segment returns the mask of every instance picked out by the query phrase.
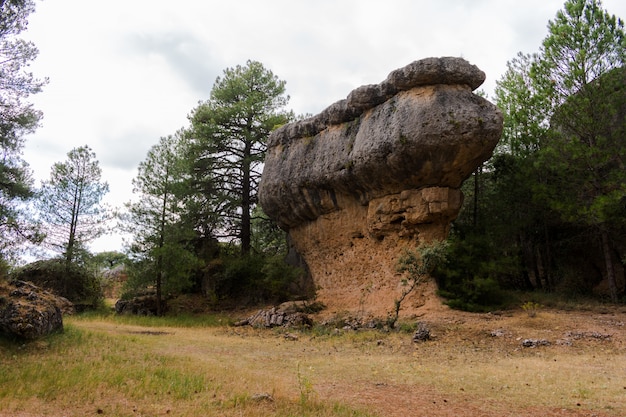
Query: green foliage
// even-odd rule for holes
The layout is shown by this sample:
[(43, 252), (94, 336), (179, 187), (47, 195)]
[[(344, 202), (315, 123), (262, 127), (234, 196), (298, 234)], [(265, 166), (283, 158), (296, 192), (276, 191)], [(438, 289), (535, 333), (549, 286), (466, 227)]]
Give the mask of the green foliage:
[(547, 180), (537, 186), (537, 193), (566, 223), (587, 226), (595, 230), (601, 241), (605, 271), (612, 300), (617, 301), (618, 297), (613, 256), (615, 249), (611, 230), (626, 225), (623, 208), (626, 204), (626, 173), (623, 166), (626, 155), (625, 119), (626, 109), (625, 83), (626, 37), (622, 21), (604, 11), (599, 0), (569, 0), (548, 27), (549, 33), (543, 42), (540, 57), (532, 68), (531, 74), (541, 92), (552, 105), (547, 117), (551, 125), (550, 134), (545, 137), (538, 153), (537, 167), (546, 173)]
[(297, 380), (300, 394), (299, 398), (301, 407), (305, 408), (315, 399), (316, 393), (313, 386), (312, 380), (306, 375), (302, 372), (299, 362), (297, 368)]
[(103, 301), (103, 295), (99, 280), (87, 267), (72, 263), (68, 270), (64, 259), (57, 258), (48, 260), (36, 261), (18, 269), (11, 273), (10, 278), (25, 281), (30, 281), (36, 285), (49, 290), (57, 294), (66, 298), (76, 305), (77, 309), (88, 308), (94, 309), (100, 307)]
[(43, 183), (37, 199), (37, 206), (46, 234), (45, 242), (47, 246), (58, 253), (62, 254), (68, 264), (79, 260), (84, 253), (86, 244), (105, 233), (107, 221), (112, 217), (111, 212), (101, 201), (109, 189), (107, 183), (101, 181), (101, 169), (95, 154), (88, 146), (81, 146), (68, 152), (66, 161), (55, 163), (52, 167), (49, 180)]
[(126, 264), (128, 261), (128, 257), (126, 254), (116, 251), (106, 251), (105, 252), (101, 252), (94, 254), (90, 259), (88, 263), (98, 270), (103, 269), (112, 269), (118, 266)]
[(201, 262), (195, 252), (193, 245), (196, 233), (191, 224), (182, 219), (187, 193), (188, 165), (184, 155), (186, 144), (185, 131), (180, 131), (175, 135), (160, 138), (160, 142), (150, 149), (146, 158), (139, 166), (137, 177), (133, 180), (134, 192), (140, 196), (137, 201), (127, 203), (128, 215), (124, 219), (124, 229), (133, 235), (133, 241), (130, 247), (130, 263), (127, 289), (136, 290), (154, 285), (156, 291), (158, 315), (162, 314), (161, 303), (164, 294), (176, 294), (190, 287), (195, 273), (201, 266)]
[(503, 297), (503, 293), (498, 284), (493, 278), (474, 277), (461, 281), (461, 283), (447, 290), (440, 290), (439, 294), (443, 297), (447, 299), (446, 304), (455, 309), (473, 312), (483, 312), (492, 311), (503, 307), (506, 301)]
[(445, 241), (436, 241), (429, 243), (422, 243), (414, 250), (406, 250), (399, 259), (397, 267), (398, 271), (404, 274), (402, 281), (403, 289), (400, 297), (394, 300), (394, 309), (389, 315), (387, 322), (390, 328), (394, 328), (398, 320), (402, 302), (419, 284), (429, 277), (429, 274), (440, 264), (445, 261), (447, 254), (447, 249), (448, 243)]
[(224, 259), (222, 270), (215, 275), (216, 284), (215, 288), (216, 296), (220, 299), (238, 300), (251, 303), (268, 302), (278, 303), (290, 300), (297, 294), (295, 284), (303, 272), (299, 268), (295, 268), (285, 263), (280, 256), (266, 256), (255, 254), (248, 255), (232, 256)]
[(256, 206), (253, 211), (252, 224), (252, 246), (257, 253), (262, 253), (269, 256), (277, 256), (288, 252), (287, 237), (286, 232), (280, 229), (276, 223), (265, 214), (260, 206)]
[(243, 66), (226, 69), (223, 76), (216, 80), (209, 100), (200, 104), (190, 115), (191, 127), (191, 140), (188, 154), (192, 167), (192, 182), (199, 193), (194, 198), (198, 203), (196, 216), (204, 214), (206, 218), (219, 218), (221, 229), (212, 228), (225, 237), (238, 239), (242, 253), (247, 254), (252, 248), (252, 212), (255, 206), (256, 196), (266, 149), (266, 139), (274, 128), (293, 119), (293, 114), (282, 110), (290, 98), (285, 93), (285, 83), (259, 62), (249, 61)]
[(506, 295), (501, 289), (496, 278), (499, 274), (500, 266), (491, 259), (489, 245), (486, 239), (467, 239), (463, 240), (451, 238), (445, 262), (438, 265), (433, 274), (438, 283), (440, 295), (447, 299), (446, 303), (452, 308), (469, 311), (487, 311), (502, 307), (506, 302)]
[(32, 94), (38, 93), (47, 81), (36, 79), (27, 69), (31, 62), (37, 57), (38, 51), (34, 44), (18, 37), (26, 29), (28, 16), (35, 10), (35, 2), (31, 0), (5, 0), (0, 3), (0, 152), (2, 156), (0, 160), (0, 256), (6, 260), (11, 260), (20, 254), (19, 244), (29, 241), (38, 242), (41, 236), (38, 232), (37, 226), (23, 203), (33, 196), (33, 183), (30, 168), (22, 157), (25, 135), (34, 132), (42, 116), (41, 112), (34, 109), (26, 99)]
[(162, 295), (173, 296), (180, 294), (192, 287), (194, 273), (200, 266), (198, 259), (192, 251), (177, 243), (170, 244), (166, 243), (160, 248), (152, 250), (149, 257), (135, 258), (127, 263), (128, 280), (124, 284), (124, 294), (122, 298), (126, 299), (139, 294), (143, 294), (147, 290), (154, 289), (158, 279)]
[[(487, 165), (485, 172), (466, 196), (470, 205), (474, 203), (474, 222), (469, 222), (463, 211), (455, 225), (459, 237), (486, 250), (475, 259), (486, 271), (473, 271), (471, 275), (493, 279), (509, 288), (589, 292), (602, 276), (608, 279), (612, 299), (617, 301), (616, 261), (623, 256), (623, 238), (626, 227), (626, 173), (623, 162), (626, 158), (626, 105), (624, 61), (626, 50), (623, 22), (602, 9), (602, 2), (595, 0), (566, 0), (564, 7), (548, 25), (548, 33), (538, 53), (517, 55), (508, 65), (507, 73), (497, 82), (496, 101), (504, 116), (504, 133), (494, 157)], [(583, 278), (574, 270), (581, 269), (580, 253), (586, 253), (587, 265), (604, 263), (603, 271), (592, 271)], [(490, 244), (479, 243), (482, 235)]]
[(529, 301), (523, 304), (522, 304), (521, 308), (527, 313), (529, 317), (535, 317), (537, 314), (538, 310), (539, 310), (544, 307), (540, 304), (535, 302)]

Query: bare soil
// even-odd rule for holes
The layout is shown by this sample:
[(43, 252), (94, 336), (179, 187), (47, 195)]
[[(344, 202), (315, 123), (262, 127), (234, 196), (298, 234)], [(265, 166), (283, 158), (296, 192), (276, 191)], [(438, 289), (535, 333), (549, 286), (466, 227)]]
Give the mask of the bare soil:
[[(337, 338), (286, 331), (231, 328), (201, 335), (194, 329), (165, 329), (158, 348), (164, 352), (193, 358), (200, 363), (207, 360), (206, 343), (215, 343), (217, 336), (222, 347), (213, 360), (230, 361), (245, 374), (268, 381), (267, 390), (257, 384), (257, 392), (274, 391), (275, 395), (297, 398), (298, 390), (294, 383), (294, 368), (304, 366), (303, 374), (311, 379), (312, 391), (318, 401), (341, 403), (387, 417), (418, 415), (441, 417), (462, 416), (500, 417), (505, 416), (613, 417), (626, 415), (626, 307), (596, 307), (582, 311), (568, 311), (539, 308), (534, 316), (523, 310), (478, 314), (455, 311), (433, 301), (414, 311), (412, 319), (426, 325), (431, 330), (431, 339), (421, 343), (411, 342), (411, 334), (371, 332), (366, 335), (337, 329)], [(121, 326), (85, 324), (89, 328), (110, 332), (127, 332), (158, 336), (154, 330)], [(537, 344), (524, 347), (525, 341)], [(296, 335), (294, 340), (284, 335)]]
[[(111, 335), (130, 335), (146, 356), (177, 357), (190, 365), (190, 371), (208, 374), (217, 388), (209, 402), (226, 401), (230, 398), (270, 394), (277, 403), (248, 404), (242, 416), (275, 416), (275, 404), (299, 404), (304, 392), (309, 400), (327, 404), (340, 404), (383, 417), (431, 416), (530, 417), (534, 416), (573, 417), (626, 417), (626, 306), (579, 306), (571, 310), (540, 308), (530, 314), (522, 309), (481, 314), (453, 311), (432, 297), (424, 302), (402, 311), (401, 318), (406, 323), (420, 322), (430, 330), (430, 340), (415, 343), (410, 332), (331, 329), (326, 332), (285, 329), (262, 330), (245, 327), (184, 328), (176, 327), (147, 327), (122, 324), (109, 320), (68, 319), (72, 325), (84, 330)], [(10, 417), (47, 416), (113, 414), (109, 409), (129, 408), (128, 415), (171, 416), (220, 415), (197, 411), (203, 407), (193, 399), (175, 403), (165, 398), (154, 401), (128, 403), (128, 398), (103, 391), (100, 404), (85, 404), (69, 414), (59, 410), (53, 402), (31, 402), (21, 405)], [(336, 312), (323, 311), (315, 321), (327, 320)], [(0, 417), (9, 417), (0, 411)]]
[[(481, 369), (493, 362), (495, 369), (502, 362), (502, 373), (511, 371), (510, 360), (516, 370), (528, 363), (527, 372), (512, 373), (500, 379), (508, 380), (508, 385), (486, 389), (464, 388), (462, 381), (455, 385), (459, 388), (442, 390), (437, 386), (426, 384), (399, 384), (371, 381), (341, 386), (333, 385), (324, 388), (324, 395), (350, 403), (363, 405), (384, 416), (422, 415), (443, 417), (464, 416), (500, 417), (505, 416), (528, 417), (536, 416), (591, 417), (626, 416), (626, 308), (595, 308), (584, 311), (571, 311), (540, 309), (532, 314), (523, 310), (478, 314), (453, 311), (437, 303), (422, 308), (414, 317), (431, 329), (432, 340), (401, 349), (397, 360), (404, 360), (408, 355), (423, 356), (424, 361), (448, 361), (448, 366), (467, 366), (468, 362), (474, 362), (476, 373), (485, 377), (485, 387), (497, 371)], [(538, 398), (537, 391), (553, 389), (550, 385), (540, 386), (546, 375), (532, 374), (545, 371), (555, 373), (554, 379), (585, 375), (570, 393), (570, 398)], [(616, 394), (594, 401), (583, 392), (598, 389), (592, 376), (612, 380)], [(537, 344), (524, 347), (524, 341)], [(561, 369), (557, 364), (561, 362), (568, 363)], [(517, 397), (527, 395), (527, 401), (521, 400)], [(511, 390), (511, 396), (507, 399), (507, 390)], [(577, 382), (574, 378), (563, 383)], [(556, 365), (550, 368), (549, 362)]]

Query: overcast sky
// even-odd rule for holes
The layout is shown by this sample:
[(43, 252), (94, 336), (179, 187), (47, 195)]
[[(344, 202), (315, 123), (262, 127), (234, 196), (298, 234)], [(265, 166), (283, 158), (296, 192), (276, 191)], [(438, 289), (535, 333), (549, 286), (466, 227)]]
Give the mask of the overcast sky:
[[(80, 0), (44, 0), (39, 2), (23, 37), (33, 41), (41, 52), (30, 68), (38, 77), (51, 79), (43, 92), (32, 97), (35, 107), (45, 113), (41, 128), (28, 137), (24, 157), (31, 166), (37, 181), (48, 178), (52, 164), (64, 160), (72, 148), (88, 144), (95, 152), (111, 189), (105, 200), (117, 207), (132, 198), (131, 181), (148, 150), (160, 138), (188, 125), (187, 116), (199, 101), (208, 99), (214, 80), (227, 68), (245, 64), (248, 59), (259, 61), (285, 82), (291, 99), (288, 108), (298, 114), (317, 113), (361, 85), (380, 83), (393, 70), (418, 59), (434, 56), (461, 56), (487, 73), (487, 80), (481, 88), (491, 95), (507, 64), (518, 52), (535, 53), (547, 32), (546, 25), (563, 6), (564, 0), (237, 0), (110, 0), (105, 2)], [(603, 0), (603, 7), (613, 14), (626, 19), (626, 0)], [(109, 237), (92, 244), (93, 251), (122, 249), (119, 237)]]

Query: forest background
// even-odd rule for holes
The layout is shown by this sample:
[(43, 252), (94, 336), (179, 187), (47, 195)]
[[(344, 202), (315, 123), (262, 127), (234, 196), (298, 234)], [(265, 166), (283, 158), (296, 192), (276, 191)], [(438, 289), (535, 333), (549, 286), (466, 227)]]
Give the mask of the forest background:
[[(33, 265), (17, 268), (26, 247), (41, 249), (40, 256), (56, 253), (56, 257), (35, 264), (36, 270), (55, 271), (57, 290), (79, 304), (97, 304), (101, 298), (104, 273), (123, 264), (128, 277), (127, 297), (151, 287), (157, 293), (159, 315), (166, 309), (162, 299), (186, 292), (202, 293), (209, 304), (272, 302), (314, 295), (301, 270), (284, 263), (288, 248), (284, 235), (255, 203), (267, 138), (273, 128), (303, 117), (287, 109), (286, 83), (257, 60), (226, 69), (216, 80), (209, 97), (189, 112), (189, 125), (161, 139), (148, 152), (132, 185), (138, 198), (121, 208), (110, 208), (101, 202), (108, 189), (94, 151), (87, 145), (70, 150), (66, 160), (52, 165), (50, 178), (37, 187), (22, 153), (25, 136), (37, 128), (42, 115), (27, 100), (47, 84), (26, 70), (38, 52), (35, 45), (20, 38), (36, 3), (25, 0), (8, 0), (1, 3), (0, 59), (0, 143), (4, 156), (0, 169), (0, 250), (5, 275), (32, 274)], [(505, 115), (505, 132), (493, 156), (464, 184), (465, 204), (451, 231), (448, 260), (434, 272), (442, 296), (454, 307), (472, 310), (491, 309), (504, 303), (509, 290), (554, 292), (567, 297), (592, 295), (613, 303), (624, 302), (626, 250), (626, 100), (624, 64), (626, 45), (622, 20), (604, 10), (599, 0), (569, 0), (548, 24), (548, 34), (534, 54), (519, 54), (508, 62), (506, 73), (497, 83), (493, 100)], [(110, 231), (109, 227), (120, 227), (131, 237), (124, 252), (89, 253), (88, 243)]]

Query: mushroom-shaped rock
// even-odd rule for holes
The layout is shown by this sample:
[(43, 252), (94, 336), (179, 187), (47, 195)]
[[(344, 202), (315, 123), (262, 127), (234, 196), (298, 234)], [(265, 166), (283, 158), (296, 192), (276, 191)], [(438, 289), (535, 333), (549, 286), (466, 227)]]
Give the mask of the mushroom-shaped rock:
[(349, 309), (363, 292), (375, 293), (378, 300), (387, 300), (387, 305), (370, 308), (373, 313), (385, 313), (391, 309), (399, 288), (395, 264), (401, 251), (420, 242), (446, 238), (451, 222), (457, 215), (462, 203), (461, 184), (483, 162), (491, 156), (502, 132), (502, 115), (493, 104), (472, 92), (484, 81), (484, 73), (463, 59), (446, 57), (419, 60), (392, 72), (381, 84), (363, 86), (352, 91), (346, 99), (333, 104), (316, 116), (283, 126), (271, 134), (258, 196), (264, 211), (289, 233), (294, 246), (307, 263), (315, 284), (319, 289), (318, 298), (331, 307)]

